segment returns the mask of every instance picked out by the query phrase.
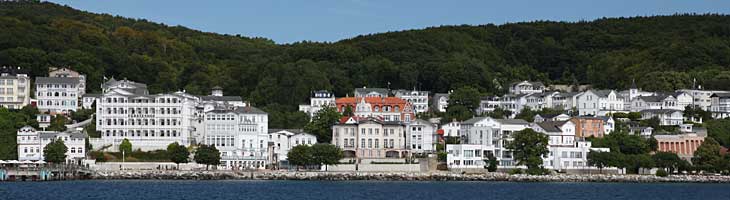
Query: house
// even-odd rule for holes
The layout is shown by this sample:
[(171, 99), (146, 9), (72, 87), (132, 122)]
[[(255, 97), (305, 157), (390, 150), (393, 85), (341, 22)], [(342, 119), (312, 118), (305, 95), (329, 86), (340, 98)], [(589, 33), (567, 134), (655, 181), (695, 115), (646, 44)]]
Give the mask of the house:
[(455, 120), (454, 121), (441, 125), (441, 127), (440, 129), (444, 131), (444, 137), (461, 137), (460, 130), (461, 129), (460, 122), (459, 122)]
[(535, 82), (524, 81), (520, 82), (517, 82), (510, 85), (509, 89), (509, 93), (512, 94), (526, 94), (537, 93), (541, 93), (545, 90), (545, 86), (544, 84), (540, 82)]
[(730, 92), (728, 93), (715, 93), (711, 95), (711, 103), (710, 110), (712, 113), (713, 117), (718, 118), (725, 118), (730, 117)]
[(53, 116), (49, 114), (37, 114), (36, 116), (36, 120), (38, 123), (39, 127), (45, 130), (45, 128), (49, 127)]
[(19, 67), (11, 67), (3, 66), (0, 70), (0, 107), (11, 109), (20, 109), (25, 106), (30, 104), (31, 101), (30, 97), (31, 85), (30, 86), (31, 81), (29, 77), (27, 72)]
[(655, 95), (651, 96), (640, 96), (635, 98), (631, 101), (630, 108), (631, 112), (638, 112), (649, 109), (666, 109), (683, 110), (684, 108), (679, 105), (676, 98), (671, 95)]
[(576, 125), (576, 137), (580, 138), (584, 138), (593, 137), (601, 138), (605, 135), (604, 120), (598, 117), (586, 116), (577, 116), (579, 117), (574, 117), (569, 120)]
[(371, 88), (363, 87), (361, 88), (355, 88), (354, 92), (354, 96), (357, 97), (380, 97), (384, 98), (390, 96), (390, 90), (385, 88)]
[(600, 118), (603, 122), (604, 132), (604, 134), (609, 134), (615, 130), (615, 122), (613, 118), (614, 117), (606, 116), (599, 116), (596, 118)]
[(619, 92), (619, 96), (624, 99), (624, 108), (628, 110), (631, 106), (632, 101), (636, 98), (643, 96), (653, 96), (657, 94), (653, 92), (644, 91), (637, 87), (637, 86), (634, 80), (632, 80), (632, 84), (629, 89), (630, 90), (624, 90)]
[(450, 93), (434, 93), (433, 97), (432, 98), (432, 109), (435, 109), (435, 111), (440, 112), (446, 112), (446, 108), (448, 107), (448, 102)]
[(413, 154), (433, 153), (436, 152), (436, 145), (438, 142), (438, 136), (436, 133), (436, 126), (428, 121), (420, 119), (416, 119), (410, 123), (406, 124), (405, 131), (406, 129), (406, 144)]
[(374, 96), (370, 97), (349, 97), (339, 98), (335, 100), (338, 112), (343, 113), (349, 105), (349, 107), (353, 108), (354, 115), (362, 118), (373, 117), (380, 118), (386, 121), (402, 121), (406, 123), (416, 119), (413, 109), (409, 102), (397, 97), (385, 97)]
[(674, 125), (678, 125), (683, 124), (683, 113), (681, 110), (667, 109), (647, 109), (641, 111), (642, 120), (650, 119), (656, 117), (659, 119), (659, 125), (665, 126)]
[(419, 113), (429, 112), (429, 91), (420, 91), (413, 89), (415, 90), (395, 90), (394, 93), (395, 96), (400, 98), (409, 102), (416, 114)]
[(587, 154), (591, 151), (607, 152), (611, 150), (607, 148), (593, 148), (590, 141), (584, 141), (580, 139), (576, 139), (576, 127), (574, 123), (570, 121), (550, 121), (548, 122), (537, 123), (532, 125), (532, 129), (538, 132), (546, 134), (549, 138), (548, 143), (549, 156), (543, 157), (543, 166), (549, 169), (559, 170), (580, 169), (590, 168), (587, 163)]
[(534, 118), (534, 123), (537, 123), (549, 121), (565, 121), (570, 119), (570, 116), (566, 114), (536, 114)]
[(694, 153), (700, 145), (704, 142), (706, 135), (700, 135), (693, 133), (683, 133), (685, 134), (673, 135), (655, 135), (654, 137), (657, 141), (657, 151), (664, 152), (672, 152), (677, 154), (681, 158), (687, 160), (691, 160), (692, 157), (694, 157)]
[(82, 95), (79, 88), (81, 83), (79, 78), (75, 77), (36, 77), (35, 85), (36, 89), (37, 106), (40, 112), (49, 112), (53, 114), (63, 114), (71, 112), (75, 112), (80, 105), (78, 105), (79, 99)]
[(610, 113), (623, 112), (627, 112), (624, 109), (624, 102), (623, 98), (619, 97), (617, 93), (613, 90), (589, 90), (577, 96), (577, 107), (580, 116), (581, 115), (604, 116)]
[(332, 107), (336, 107), (335, 100), (335, 96), (332, 92), (325, 90), (319, 90), (311, 92), (310, 99), (310, 104), (299, 105), (299, 111), (306, 113), (310, 116), (310, 120), (315, 116), (317, 112), (326, 106)]
[(446, 145), (447, 159), (447, 165), (449, 169), (466, 169), (470, 168), (475, 169), (483, 169), (486, 164), (484, 160), (486, 156), (482, 155), (485, 151), (483, 145), (475, 144), (462, 144), (458, 145)]
[(92, 109), (95, 105), (101, 95), (102, 94), (90, 93), (86, 93), (88, 94), (84, 94), (81, 98), (81, 108), (84, 109)]
[(577, 97), (583, 93), (575, 92), (568, 92), (564, 93), (556, 93), (550, 98), (552, 98), (551, 102), (552, 102), (551, 108), (557, 109), (570, 110), (574, 108), (577, 108)]
[(231, 106), (238, 107), (242, 107), (247, 106), (246, 104), (240, 96), (224, 96), (223, 93), (223, 88), (218, 86), (214, 86), (211, 91), (211, 94), (206, 96), (200, 96), (200, 99), (202, 102), (218, 104), (225, 104)]
[[(219, 104), (215, 109), (204, 112), (201, 138), (195, 138), (201, 143), (215, 146), (221, 152), (221, 165), (227, 169), (241, 168), (256, 169), (262, 169), (271, 163), (269, 149), (268, 114), (260, 109), (251, 106), (241, 107), (234, 106), (227, 104)], [(131, 141), (134, 147), (135, 141)]]
[(18, 160), (23, 161), (27, 160), (34, 161), (44, 160), (44, 155), (43, 151), (46, 145), (47, 145), (55, 140), (63, 140), (67, 148), (66, 155), (66, 163), (80, 165), (82, 159), (84, 159), (87, 151), (86, 149), (85, 140), (87, 137), (86, 133), (79, 131), (62, 132), (50, 131), (37, 131), (32, 127), (26, 126), (19, 129), (17, 133), (17, 142)]
[(631, 134), (635, 134), (647, 138), (651, 137), (652, 134), (654, 129), (652, 127), (640, 126), (635, 126), (629, 128)]
[(718, 93), (730, 93), (730, 91), (707, 90), (702, 90), (700, 85), (697, 89), (696, 89), (685, 89), (677, 90), (677, 92), (682, 92), (692, 96), (693, 100), (692, 99), (692, 104), (698, 106), (702, 109), (706, 111), (707, 111), (711, 110), (712, 100), (712, 95)]
[(399, 121), (387, 121), (372, 117), (365, 117), (353, 116), (351, 117), (342, 117), (339, 122), (332, 127), (333, 134), (331, 143), (342, 149), (346, 158), (371, 159), (396, 158), (406, 158), (410, 153), (406, 146), (406, 137), (405, 126)]
[[(529, 128), (529, 123), (520, 119), (495, 119), (488, 117), (475, 117), (461, 123), (461, 131), (462, 137), (461, 144), (455, 144), (458, 145), (482, 145), (483, 154), (482, 152), (481, 154), (485, 160), (488, 155), (494, 155), (497, 159), (500, 166), (514, 166), (516, 163), (513, 158), (512, 151), (505, 148), (505, 144), (513, 140), (512, 135), (514, 133)], [(446, 148), (453, 145), (449, 144)], [(460, 147), (451, 147), (455, 149)]]
[(269, 142), (272, 143), (272, 148), (270, 148), (271, 154), (270, 152), (272, 164), (279, 166), (288, 166), (288, 158), (287, 156), (290, 150), (295, 147), (301, 145), (306, 145), (310, 146), (316, 144), (317, 140), (316, 136), (305, 132), (301, 129), (269, 129), (268, 132)]

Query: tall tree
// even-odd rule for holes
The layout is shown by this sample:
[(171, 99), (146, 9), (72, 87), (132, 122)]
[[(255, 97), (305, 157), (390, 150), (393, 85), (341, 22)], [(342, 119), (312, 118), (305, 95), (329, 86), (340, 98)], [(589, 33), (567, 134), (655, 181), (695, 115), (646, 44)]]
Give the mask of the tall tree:
[(288, 152), (287, 157), (289, 164), (293, 166), (297, 166), (297, 170), (299, 166), (306, 166), (310, 165), (314, 163), (314, 156), (311, 147), (306, 145), (299, 145), (294, 147)]
[(184, 145), (180, 145), (176, 142), (170, 144), (167, 148), (167, 152), (169, 156), (171, 161), (177, 165), (177, 169), (179, 169), (179, 164), (182, 163), (188, 163), (188, 159), (190, 154), (188, 150)]
[(64, 116), (59, 114), (52, 117), (52, 118), (49, 126), (47, 130), (52, 131), (66, 131), (67, 127), (66, 126), (68, 119)]
[(339, 164), (339, 162), (344, 156), (343, 151), (335, 145), (322, 143), (317, 143), (319, 144), (312, 145), (311, 149), (312, 153), (312, 156), (314, 163), (326, 166), (324, 167), (326, 172), (328, 165), (335, 165)]
[(211, 145), (200, 145), (196, 151), (195, 150), (194, 161), (199, 164), (205, 164), (206, 166), (206, 170), (209, 170), (209, 166), (212, 165), (218, 165), (220, 164), (221, 156), (219, 151), (215, 146)]
[(44, 160), (49, 163), (60, 164), (60, 163), (64, 163), (66, 160), (66, 153), (68, 149), (63, 140), (59, 139), (53, 139), (49, 144), (45, 146), (43, 150), (44, 156)]
[(719, 143), (712, 138), (706, 138), (702, 144), (697, 148), (692, 159), (692, 162), (697, 168), (708, 171), (713, 172), (722, 171), (724, 162), (722, 157), (720, 154), (720, 147)]
[(543, 162), (542, 157), (548, 154), (548, 139), (547, 135), (535, 131), (531, 129), (524, 129), (513, 134), (514, 140), (510, 142), (505, 146), (513, 152), (514, 158), (518, 161), (517, 165), (524, 165), (528, 167), (528, 173), (533, 174), (543, 174), (545, 169), (541, 166)]
[(304, 131), (312, 134), (316, 136), (319, 143), (330, 143), (332, 135), (332, 126), (340, 119), (342, 115), (333, 107), (325, 106), (315, 114), (311, 122), (304, 126)]
[(132, 152), (132, 145), (130, 141), (126, 138), (124, 138), (120, 144), (119, 147), (119, 151), (122, 152), (123, 152), (128, 155), (128, 154)]

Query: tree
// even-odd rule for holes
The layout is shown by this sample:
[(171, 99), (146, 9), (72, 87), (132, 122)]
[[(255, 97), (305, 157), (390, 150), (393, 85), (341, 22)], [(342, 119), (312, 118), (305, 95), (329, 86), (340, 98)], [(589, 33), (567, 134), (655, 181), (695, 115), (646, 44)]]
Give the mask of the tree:
[(211, 145), (204, 145), (204, 144), (199, 146), (195, 152), (194, 159), (195, 162), (201, 164), (205, 164), (206, 166), (206, 170), (209, 170), (209, 166), (212, 165), (218, 165), (220, 164), (221, 156), (219, 151), (215, 146)]
[(314, 157), (312, 152), (312, 148), (306, 145), (299, 145), (294, 147), (288, 152), (287, 157), (289, 164), (295, 166), (307, 166), (313, 163), (314, 163)]
[[(327, 171), (327, 165), (335, 165), (339, 164), (339, 162), (344, 156), (343, 151), (335, 145), (323, 143), (319, 143), (311, 146), (312, 155), (312, 159), (314, 163), (325, 166), (325, 171)], [(304, 145), (299, 145), (302, 146)]]
[(45, 146), (43, 150), (44, 156), (44, 160), (49, 163), (53, 163), (57, 164), (62, 163), (66, 161), (66, 153), (68, 149), (63, 140), (59, 139), (53, 139), (49, 144)]
[(48, 126), (47, 130), (52, 131), (60, 131), (58, 132), (66, 131), (67, 127), (66, 126), (68, 119), (64, 116), (59, 114), (52, 117), (49, 127)]
[(349, 117), (354, 116), (354, 113), (353, 109), (351, 105), (347, 105), (345, 108), (345, 109), (342, 115), (344, 116), (348, 116)]
[(660, 168), (667, 169), (669, 173), (672, 173), (682, 165), (682, 161), (683, 161), (677, 154), (670, 152), (658, 152), (651, 156), (656, 166)]
[(548, 139), (547, 135), (535, 131), (531, 129), (525, 129), (514, 133), (513, 138), (515, 139), (507, 144), (507, 149), (513, 150), (514, 158), (518, 161), (517, 165), (524, 165), (528, 167), (528, 173), (533, 174), (543, 174), (544, 172), (542, 165), (543, 162), (542, 157), (549, 153), (548, 146)]
[(652, 127), (655, 130), (660, 130), (660, 119), (657, 117), (652, 117), (652, 118), (640, 121), (642, 122), (640, 123), (644, 126)]
[(126, 138), (124, 138), (120, 144), (119, 147), (119, 151), (128, 154), (132, 152), (132, 145), (130, 141)]
[(341, 118), (341, 114), (337, 112), (336, 108), (327, 106), (325, 106), (315, 114), (314, 118), (304, 127), (304, 131), (316, 135), (319, 143), (327, 143), (331, 142), (332, 130), (332, 126)]
[(713, 172), (717, 172), (722, 170), (723, 159), (720, 154), (720, 147), (719, 143), (712, 138), (707, 137), (704, 141), (696, 150), (692, 159), (692, 163), (699, 169), (708, 171)]
[(730, 118), (726, 118), (724, 119), (720, 119), (708, 120), (703, 124), (707, 129), (708, 137), (712, 138), (716, 141), (721, 145), (726, 147), (730, 147)]
[(453, 91), (450, 95), (448, 100), (447, 115), (448, 116), (447, 120), (454, 119), (460, 120), (464, 120), (474, 116), (474, 111), (478, 108), (482, 94), (475, 88), (471, 86), (464, 86)]
[(489, 117), (497, 119), (502, 119), (510, 117), (512, 114), (513, 113), (509, 110), (506, 110), (501, 107), (498, 107), (493, 110), (493, 111), (486, 114)]
[(168, 145), (167, 150), (170, 160), (176, 164), (178, 169), (179, 169), (179, 164), (182, 163), (188, 163), (188, 159), (190, 154), (188, 150), (184, 145), (180, 145), (176, 142), (175, 142)]
[(602, 172), (602, 169), (611, 165), (611, 154), (608, 152), (590, 151), (587, 156), (587, 164), (591, 166), (597, 167), (599, 170), (599, 172)]
[(498, 164), (498, 160), (497, 159), (494, 155), (488, 153), (486, 162), (487, 162), (486, 168), (488, 172), (496, 172)]

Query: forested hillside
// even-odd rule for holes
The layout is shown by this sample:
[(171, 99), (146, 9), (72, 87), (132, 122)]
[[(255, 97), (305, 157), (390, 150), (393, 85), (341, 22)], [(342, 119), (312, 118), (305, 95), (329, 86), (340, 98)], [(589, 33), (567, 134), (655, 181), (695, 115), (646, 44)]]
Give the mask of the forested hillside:
[(206, 94), (212, 86), (221, 85), (227, 95), (239, 95), (272, 113), (272, 127), (301, 126), (289, 112), (296, 111), (296, 104), (307, 102), (310, 90), (328, 89), (343, 97), (355, 87), (387, 87), (389, 82), (391, 88), (417, 88), (439, 92), (467, 85), (474, 86), (487, 95), (501, 93), (498, 86), (514, 81), (526, 79), (565, 84), (581, 83), (603, 88), (627, 88), (634, 78), (640, 87), (649, 90), (672, 90), (691, 86), (694, 78), (707, 89), (730, 89), (730, 15), (686, 15), (605, 19), (575, 23), (553, 22), (533, 22), (501, 25), (465, 26), (446, 26), (361, 36), (333, 43), (307, 42), (279, 45), (268, 39), (210, 33), (141, 20), (85, 12), (50, 3), (18, 2), (0, 2), (0, 64), (31, 68), (33, 76), (43, 76), (49, 66), (68, 66), (88, 75), (89, 90), (95, 91), (105, 75), (147, 83), (153, 92), (184, 90), (194, 94)]

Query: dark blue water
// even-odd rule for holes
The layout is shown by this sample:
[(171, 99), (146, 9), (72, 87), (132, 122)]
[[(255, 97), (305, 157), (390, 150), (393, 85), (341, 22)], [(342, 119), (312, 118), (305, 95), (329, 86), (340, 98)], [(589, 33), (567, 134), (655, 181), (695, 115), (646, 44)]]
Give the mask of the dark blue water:
[(133, 200), (150, 199), (174, 200), (181, 199), (349, 199), (386, 199), (390, 200), (411, 199), (456, 199), (460, 200), (471, 199), (549, 199), (553, 200), (572, 199), (588, 199), (592, 200), (613, 199), (639, 199), (643, 200), (658, 199), (730, 199), (730, 184), (637, 184), (615, 183), (526, 183), (504, 182), (383, 182), (361, 181), (337, 182), (299, 181), (137, 181), (119, 180), (121, 181), (77, 181), (55, 182), (10, 182), (0, 183), (0, 199), (129, 199)]

